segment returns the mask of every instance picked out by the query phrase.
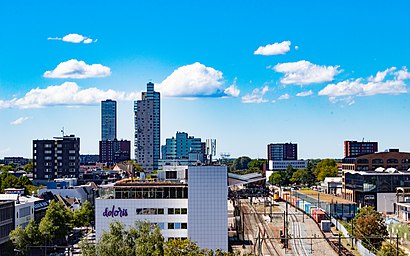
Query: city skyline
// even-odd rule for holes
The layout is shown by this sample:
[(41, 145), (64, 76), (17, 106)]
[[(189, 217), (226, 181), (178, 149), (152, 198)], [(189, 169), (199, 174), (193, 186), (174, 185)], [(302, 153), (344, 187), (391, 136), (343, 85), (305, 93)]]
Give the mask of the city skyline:
[(266, 145), (272, 143), (297, 142), (299, 158), (343, 158), (343, 141), (350, 140), (379, 141), (379, 152), (389, 148), (399, 148), (402, 152), (410, 151), (410, 138), (406, 136), (409, 123), (406, 118), (408, 111), (410, 74), (407, 69), (410, 65), (410, 35), (405, 32), (409, 24), (407, 13), (410, 3), (406, 1), (385, 2), (380, 1), (364, 2), (347, 1), (342, 4), (298, 1), (278, 2), (238, 3), (234, 5), (218, 2), (172, 3), (159, 1), (152, 3), (100, 3), (104, 7), (95, 11), (95, 2), (74, 1), (67, 3), (44, 2), (43, 5), (24, 1), (2, 3), (0, 10), (0, 50), (2, 54), (0, 61), (0, 142), (0, 158), (7, 156), (22, 156), (31, 158), (32, 140), (61, 136), (60, 131), (63, 126), (67, 134), (74, 134), (81, 138), (81, 154), (97, 153), (101, 127), (100, 102), (107, 99), (117, 100), (117, 136), (134, 142), (134, 122), (133, 101), (138, 100), (150, 80), (161, 94), (161, 146), (178, 131), (218, 140), (217, 153), (228, 152), (234, 157), (245, 155), (255, 158), (266, 158)]

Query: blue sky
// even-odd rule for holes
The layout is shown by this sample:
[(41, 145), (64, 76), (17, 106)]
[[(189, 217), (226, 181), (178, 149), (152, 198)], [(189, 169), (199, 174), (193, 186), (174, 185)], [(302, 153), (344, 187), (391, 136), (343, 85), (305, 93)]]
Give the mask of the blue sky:
[(148, 81), (153, 81), (162, 93), (161, 141), (181, 130), (202, 138), (217, 138), (217, 152), (228, 152), (233, 156), (266, 157), (266, 144), (274, 142), (295, 142), (299, 144), (299, 157), (307, 158), (343, 157), (343, 140), (379, 140), (379, 150), (394, 147), (410, 152), (409, 119), (409, 94), (410, 74), (406, 67), (410, 67), (409, 1), (398, 1), (241, 1), (220, 3), (222, 1), (123, 1), (119, 3), (110, 1), (3, 1), (0, 5), (0, 156), (31, 156), (32, 140), (59, 136), (61, 129), (81, 137), (81, 153), (97, 153), (100, 136), (100, 100), (110, 97), (118, 100), (118, 137), (133, 140), (133, 99), (138, 99)]

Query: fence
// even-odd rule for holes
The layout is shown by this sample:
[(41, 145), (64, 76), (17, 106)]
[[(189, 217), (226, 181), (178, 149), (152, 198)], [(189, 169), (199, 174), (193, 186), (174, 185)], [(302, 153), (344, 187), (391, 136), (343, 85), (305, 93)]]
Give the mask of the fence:
[[(374, 256), (376, 255), (363, 246), (361, 241), (353, 238), (353, 242), (356, 247), (357, 247), (357, 251), (363, 256)], [(344, 226), (338, 221), (334, 218), (331, 219), (332, 222), (338, 230), (342, 232), (345, 237), (350, 237), (350, 235)]]

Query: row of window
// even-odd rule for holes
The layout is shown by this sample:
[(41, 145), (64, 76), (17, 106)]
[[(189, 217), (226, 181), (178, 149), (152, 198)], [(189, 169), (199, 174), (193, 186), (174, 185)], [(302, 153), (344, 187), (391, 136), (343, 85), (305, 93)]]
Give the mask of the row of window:
[[(137, 208), (136, 210), (136, 214), (139, 215), (161, 215), (165, 214), (165, 212), (164, 208)], [(168, 208), (167, 213), (169, 214), (167, 215), (172, 215), (187, 214), (187, 208)]]
[(167, 225), (164, 224), (166, 223), (156, 223), (162, 231), (163, 230), (164, 230), (166, 226), (168, 230), (169, 229), (187, 229), (187, 223), (167, 223)]

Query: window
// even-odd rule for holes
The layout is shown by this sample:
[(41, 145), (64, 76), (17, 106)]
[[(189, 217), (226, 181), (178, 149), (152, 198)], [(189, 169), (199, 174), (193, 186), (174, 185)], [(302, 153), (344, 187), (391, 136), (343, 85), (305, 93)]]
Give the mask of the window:
[(174, 223), (168, 223), (168, 229), (174, 229)]
[(372, 164), (383, 164), (383, 159), (373, 159), (372, 162)]
[(187, 229), (187, 223), (181, 223), (181, 229)]
[(172, 215), (173, 213), (174, 215), (174, 208), (168, 208), (168, 214)]
[(181, 223), (174, 223), (174, 229), (181, 229)]
[(398, 160), (396, 159), (388, 159), (387, 162), (389, 164), (397, 164), (398, 162)]
[(157, 224), (161, 230), (165, 229), (165, 223), (157, 223)]

